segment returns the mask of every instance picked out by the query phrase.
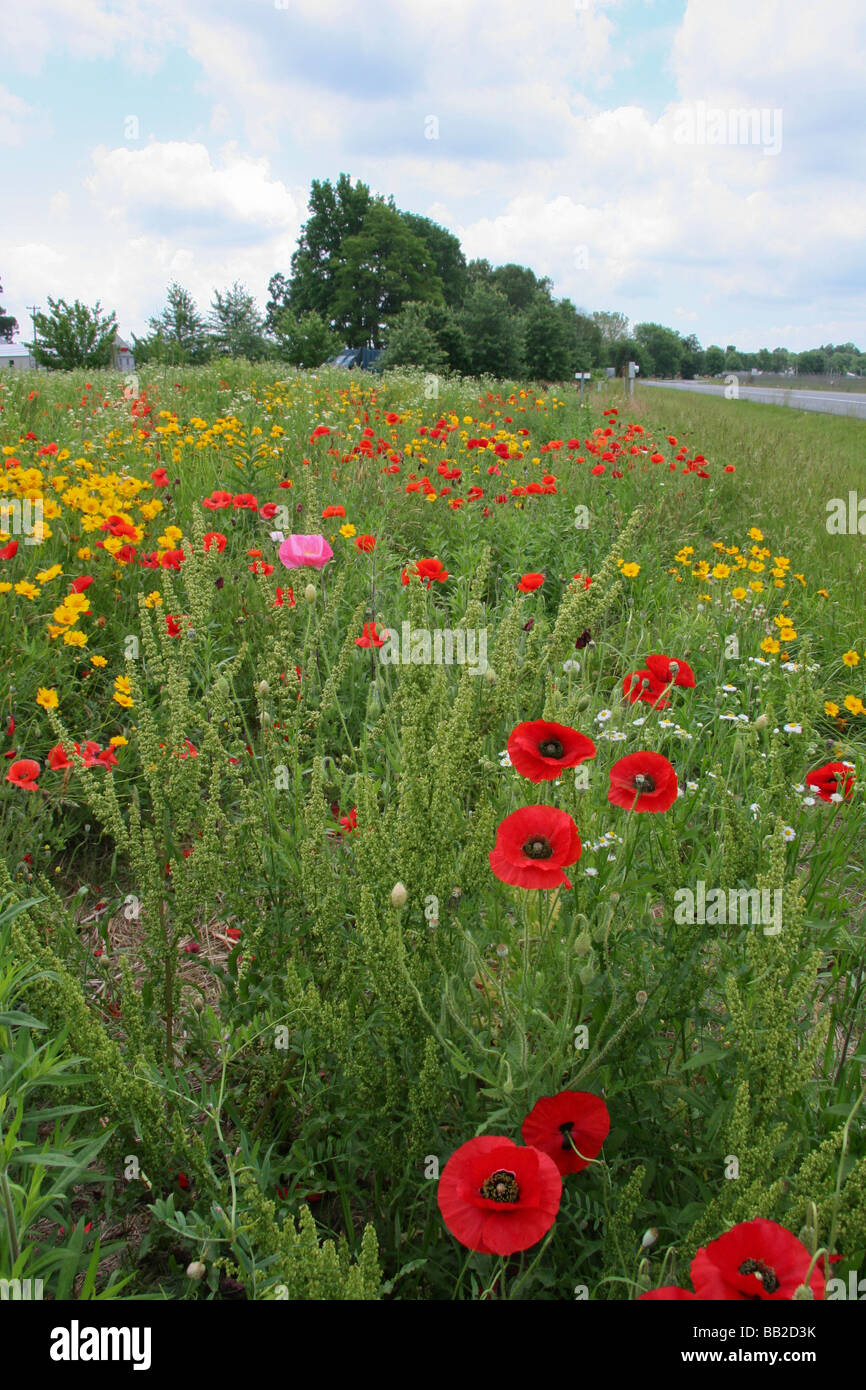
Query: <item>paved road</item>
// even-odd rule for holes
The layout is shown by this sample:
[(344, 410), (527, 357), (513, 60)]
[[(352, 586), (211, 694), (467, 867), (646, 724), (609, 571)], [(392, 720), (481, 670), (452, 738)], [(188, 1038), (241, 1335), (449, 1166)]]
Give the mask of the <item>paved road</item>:
[[(866, 393), (805, 390), (740, 385), (738, 399), (769, 404), (785, 405), (798, 409), (866, 419)], [(723, 385), (692, 381), (639, 379), (638, 390), (647, 387), (658, 387), (723, 396), (727, 388)]]

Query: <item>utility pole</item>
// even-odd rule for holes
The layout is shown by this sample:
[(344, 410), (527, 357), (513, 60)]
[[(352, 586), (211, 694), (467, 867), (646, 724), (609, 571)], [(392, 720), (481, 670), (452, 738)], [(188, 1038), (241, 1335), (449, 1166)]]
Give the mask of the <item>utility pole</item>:
[(33, 328), (33, 341), (35, 346), (37, 340), (37, 336), (35, 318), (36, 315), (39, 311), (38, 306), (32, 305), (34, 306), (25, 306), (27, 309), (31, 317)]

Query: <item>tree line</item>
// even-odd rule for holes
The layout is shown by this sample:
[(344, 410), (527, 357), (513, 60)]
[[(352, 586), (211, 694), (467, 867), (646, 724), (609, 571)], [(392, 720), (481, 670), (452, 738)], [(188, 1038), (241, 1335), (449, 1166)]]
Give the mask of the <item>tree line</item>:
[[(570, 380), (576, 373), (611, 368), (620, 373), (632, 359), (644, 376), (691, 378), (751, 370), (818, 374), (866, 371), (866, 355), (852, 344), (828, 345), (797, 354), (781, 347), (745, 353), (734, 345), (702, 347), (696, 337), (656, 323), (630, 324), (626, 315), (612, 311), (585, 311), (566, 298), (554, 297), (552, 280), (514, 262), (494, 267), (487, 259), (467, 260), (456, 236), (428, 218), (398, 209), (392, 199), (373, 194), (368, 186), (341, 173), (336, 182), (313, 180), (307, 215), (288, 272), (271, 275), (264, 312), (242, 283), (214, 293), (208, 314), (201, 314), (190, 292), (176, 282), (169, 286), (164, 309), (149, 320), (148, 333), (133, 340), (136, 363), (194, 364), (225, 356), (284, 361), (296, 367), (316, 368), (347, 347), (383, 348), (382, 367), (413, 365), (428, 371), (552, 381)], [(36, 314), (34, 354), (41, 365), (59, 367), (108, 365), (117, 325), (114, 313), (49, 299), (49, 312)], [(11, 322), (0, 310), (0, 337)]]

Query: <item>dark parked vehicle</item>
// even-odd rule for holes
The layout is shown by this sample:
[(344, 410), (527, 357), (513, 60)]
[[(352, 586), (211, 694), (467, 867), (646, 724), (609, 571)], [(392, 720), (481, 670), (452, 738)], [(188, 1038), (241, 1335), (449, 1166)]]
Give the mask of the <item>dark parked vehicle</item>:
[(356, 367), (366, 370), (376, 370), (376, 364), (382, 355), (382, 350), (368, 347), (346, 349), (336, 356), (328, 361), (326, 365), (352, 369)]

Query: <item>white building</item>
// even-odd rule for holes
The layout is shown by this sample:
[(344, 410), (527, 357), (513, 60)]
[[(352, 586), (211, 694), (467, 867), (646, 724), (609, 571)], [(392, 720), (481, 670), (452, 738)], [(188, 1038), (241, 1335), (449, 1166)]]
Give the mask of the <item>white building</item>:
[(0, 370), (4, 369), (27, 370), (36, 368), (36, 362), (24, 344), (14, 344), (0, 343)]

